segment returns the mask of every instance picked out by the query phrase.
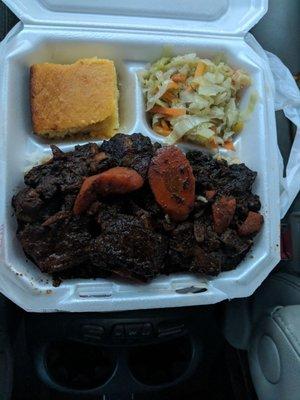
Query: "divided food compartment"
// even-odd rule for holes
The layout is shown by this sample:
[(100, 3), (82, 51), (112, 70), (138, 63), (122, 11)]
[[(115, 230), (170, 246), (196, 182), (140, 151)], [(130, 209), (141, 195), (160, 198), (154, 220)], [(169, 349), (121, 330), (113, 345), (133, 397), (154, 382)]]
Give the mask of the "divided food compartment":
[[(269, 68), (266, 64), (245, 42), (242, 37), (172, 32), (147, 31), (146, 27), (137, 29), (128, 29), (86, 26), (80, 28), (34, 24), (22, 27), (19, 23), (0, 46), (1, 68), (1, 128), (0, 157), (1, 161), (0, 184), (1, 226), (2, 236), (0, 243), (0, 289), (10, 299), (28, 311), (107, 311), (209, 304), (226, 299), (248, 296), (255, 290), (279, 261), (279, 206), (277, 152), (273, 101)], [(51, 276), (42, 273), (31, 261), (27, 260), (16, 237), (16, 223), (11, 206), (11, 196), (22, 187), (24, 170), (50, 154), (49, 142), (32, 134), (29, 100), (29, 65), (43, 62), (70, 63), (80, 58), (95, 57), (112, 59), (115, 63), (119, 80), (120, 98), (120, 132), (129, 134), (140, 132), (163, 144), (163, 138), (152, 132), (145, 115), (143, 97), (138, 72), (160, 57), (166, 49), (175, 55), (196, 52), (199, 56), (210, 58), (221, 53), (225, 55), (230, 65), (247, 70), (253, 79), (252, 87), (246, 91), (242, 101), (242, 108), (246, 107), (251, 91), (257, 91), (259, 98), (254, 111), (246, 123), (244, 131), (235, 140), (236, 156), (249, 167), (259, 173), (253, 189), (260, 196), (265, 220), (262, 230), (256, 238), (252, 250), (235, 270), (222, 273), (216, 277), (203, 276), (194, 274), (176, 274), (157, 278), (147, 284), (139, 284), (116, 280), (101, 279), (93, 280), (66, 280), (58, 287), (53, 287)], [(82, 142), (69, 141), (55, 142), (63, 151), (71, 150), (74, 145)], [(190, 146), (182, 145), (184, 151)], [(32, 0), (31, 4), (40, 2)]]

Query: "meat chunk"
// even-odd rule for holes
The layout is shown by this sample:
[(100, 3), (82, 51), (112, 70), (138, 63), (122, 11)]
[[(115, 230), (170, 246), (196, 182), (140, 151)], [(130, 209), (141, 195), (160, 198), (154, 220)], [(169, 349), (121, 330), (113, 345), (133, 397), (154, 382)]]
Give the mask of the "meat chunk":
[(178, 221), (185, 220), (194, 207), (195, 197), (195, 181), (192, 169), (184, 154), (176, 146), (168, 146), (158, 150), (150, 165), (148, 176), (151, 189), (157, 202), (162, 208), (173, 220)]
[(251, 211), (249, 211), (248, 215), (244, 222), (238, 227), (238, 232), (240, 236), (248, 236), (256, 233), (259, 232), (263, 223), (263, 217), (260, 213)]
[(70, 217), (71, 215), (72, 214), (68, 211), (60, 211), (46, 219), (42, 224), (43, 227), (52, 225), (58, 222), (58, 221), (66, 219)]
[(88, 260), (88, 247), (92, 239), (88, 229), (88, 219), (73, 217), (57, 221), (49, 226), (43, 226), (36, 224), (26, 225), (24, 229), (17, 234), (27, 256), (33, 260), (38, 266), (42, 272), (47, 272), (51, 273), (57, 271), (67, 269), (78, 265), (87, 260)]
[(204, 224), (201, 221), (197, 220), (194, 223), (194, 235), (197, 242), (200, 243), (204, 242), (206, 234), (206, 228)]
[(244, 253), (248, 251), (251, 245), (251, 241), (240, 238), (235, 230), (231, 229), (227, 229), (221, 236), (221, 240), (224, 245), (226, 246), (226, 250), (228, 250), (235, 255), (239, 255)]
[(199, 191), (208, 190), (214, 190), (218, 187), (218, 193), (229, 196), (234, 196), (234, 197), (250, 193), (252, 185), (256, 177), (257, 173), (251, 170), (244, 164), (236, 164), (228, 165), (226, 161), (220, 160), (216, 160), (205, 154), (197, 151), (187, 152), (187, 157), (190, 162), (193, 169), (196, 180), (196, 186)]
[(80, 191), (75, 201), (74, 208), (74, 213), (77, 215), (87, 210), (89, 207), (96, 199), (97, 194), (104, 196), (115, 194), (125, 194), (137, 190), (143, 186), (143, 178), (133, 169), (122, 167), (115, 167), (99, 174), (91, 176), (85, 179), (80, 189)]
[(75, 151), (65, 153), (60, 150), (56, 146), (52, 146), (53, 158), (47, 162), (31, 169), (25, 176), (24, 180), (26, 185), (37, 189), (42, 198), (49, 199), (55, 196), (59, 193), (71, 193), (79, 189), (82, 183), (83, 178), (90, 175), (100, 168), (98, 163), (105, 163), (106, 159), (101, 154), (102, 160), (97, 160), (98, 166), (95, 170), (94, 162), (95, 164), (95, 157), (101, 152), (97, 144), (93, 143), (75, 146)]
[(218, 234), (216, 233), (211, 224), (208, 224), (206, 228), (205, 243), (206, 250), (209, 252), (213, 252), (219, 250), (220, 246), (220, 239)]
[(33, 223), (42, 222), (49, 217), (59, 211), (62, 206), (62, 200), (59, 195), (47, 201), (43, 200), (39, 192), (35, 189), (28, 187), (19, 192), (12, 200), (12, 205), (14, 209), (19, 222), (20, 226), (26, 223)]
[(150, 162), (158, 146), (152, 144), (150, 139), (138, 133), (131, 135), (117, 134), (108, 141), (104, 141), (100, 148), (115, 161), (116, 165), (135, 169), (144, 179), (146, 178)]
[(149, 229), (145, 228), (144, 224), (136, 217), (119, 214), (116, 218), (108, 218), (102, 225), (102, 232), (100, 236), (94, 240), (90, 248), (91, 260), (94, 265), (101, 268), (114, 270), (116, 272), (126, 270), (137, 276), (141, 276), (147, 279), (156, 275), (162, 271), (167, 250), (167, 241), (165, 237)]
[(214, 226), (214, 230), (219, 234), (225, 231), (230, 224), (234, 215), (236, 207), (236, 198), (223, 196), (215, 202), (212, 206), (212, 211)]
[(249, 210), (251, 211), (255, 211), (255, 212), (259, 211), (261, 207), (261, 203), (258, 195), (250, 194), (251, 195), (247, 196), (247, 205)]
[(167, 259), (168, 265), (168, 271), (178, 271), (182, 270), (189, 271), (191, 267), (191, 265), (194, 255), (194, 250), (196, 242), (194, 235), (194, 228), (192, 223), (188, 222), (180, 223), (177, 228), (171, 231), (171, 235), (169, 245), (169, 255)]
[(44, 204), (43, 200), (40, 197), (39, 193), (34, 189), (27, 187), (19, 192), (13, 197), (12, 202), (13, 207), (14, 207), (17, 218), (21, 221), (27, 222), (31, 222), (36, 221)]
[(147, 211), (151, 215), (157, 218), (165, 216), (164, 215), (162, 210), (158, 205), (147, 181), (145, 181), (145, 183), (143, 187), (138, 191), (137, 192), (133, 192), (131, 196), (132, 196), (133, 201), (140, 207)]
[(238, 196), (251, 191), (252, 186), (257, 174), (256, 172), (249, 169), (246, 165), (242, 163), (243, 164), (235, 164), (229, 165), (229, 172), (228, 176), (222, 176), (222, 182), (219, 182), (224, 185), (222, 188), (222, 193), (229, 195)]
[(217, 161), (205, 154), (201, 152), (195, 151), (187, 152), (186, 156), (190, 163), (193, 169), (194, 174), (196, 181), (196, 189), (200, 192), (207, 190), (214, 190), (217, 186), (216, 186), (220, 170), (220, 166)]
[(214, 276), (220, 274), (223, 259), (222, 254), (217, 252), (213, 252), (209, 253), (202, 248), (196, 246), (195, 251), (195, 256), (192, 262), (191, 270), (196, 272), (203, 273)]
[[(98, 173), (105, 169), (110, 168), (110, 163), (111, 165), (110, 159), (103, 151), (97, 153), (90, 159), (89, 163), (90, 169), (92, 173)], [(103, 168), (104, 166), (108, 168)], [(105, 162), (105, 163), (103, 162), (104, 160)]]
[(215, 190), (208, 190), (206, 191), (205, 192), (205, 196), (208, 201), (209, 201), (213, 200), (217, 193), (217, 191)]

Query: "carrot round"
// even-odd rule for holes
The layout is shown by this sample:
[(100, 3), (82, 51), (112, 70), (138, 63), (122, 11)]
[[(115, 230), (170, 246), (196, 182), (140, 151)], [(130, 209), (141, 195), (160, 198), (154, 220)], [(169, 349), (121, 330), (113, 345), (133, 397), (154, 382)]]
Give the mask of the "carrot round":
[(100, 174), (99, 173), (99, 178), (95, 183), (95, 188), (97, 192), (103, 196), (114, 194), (125, 194), (137, 190), (143, 186), (143, 179), (140, 174), (133, 169), (124, 167), (116, 167), (108, 170)]
[(78, 215), (85, 211), (96, 199), (96, 193), (94, 189), (94, 184), (95, 182), (98, 178), (100, 174), (96, 175), (94, 175), (84, 179), (79, 192), (75, 200), (73, 211), (75, 215)]
[(87, 210), (92, 203), (96, 200), (97, 194), (104, 196), (115, 194), (125, 194), (137, 190), (143, 186), (143, 178), (134, 170), (130, 168), (120, 167), (115, 167), (99, 174), (88, 177), (83, 182), (74, 204), (73, 211), (76, 215), (78, 215)]
[(191, 165), (181, 150), (174, 146), (169, 146), (159, 149), (153, 158), (149, 167), (148, 176), (151, 189), (157, 202), (166, 213), (175, 221), (182, 221), (186, 219), (194, 207), (195, 195), (195, 180)]

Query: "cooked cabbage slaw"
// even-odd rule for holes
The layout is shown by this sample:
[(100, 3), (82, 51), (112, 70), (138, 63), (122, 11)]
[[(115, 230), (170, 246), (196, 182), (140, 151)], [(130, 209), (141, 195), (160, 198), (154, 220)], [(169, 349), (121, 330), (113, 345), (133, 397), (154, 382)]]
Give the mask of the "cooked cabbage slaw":
[[(223, 61), (215, 61), (199, 58), (195, 53), (174, 57), (163, 57), (150, 66), (148, 70), (142, 72), (141, 78), (146, 104), (146, 110), (150, 115), (152, 129), (157, 133), (166, 137), (166, 141), (171, 144), (184, 140), (202, 145), (216, 150), (220, 145), (229, 150), (235, 150), (232, 141), (233, 137), (244, 129), (245, 113), (241, 112), (239, 105), (241, 90), (251, 85), (251, 77), (241, 69), (234, 69)], [(254, 97), (250, 101), (255, 102)]]

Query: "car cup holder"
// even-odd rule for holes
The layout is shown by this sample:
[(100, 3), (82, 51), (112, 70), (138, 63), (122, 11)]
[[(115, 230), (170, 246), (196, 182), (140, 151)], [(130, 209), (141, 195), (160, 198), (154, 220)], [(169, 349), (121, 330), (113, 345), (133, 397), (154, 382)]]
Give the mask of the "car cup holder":
[(180, 318), (171, 311), (172, 318), (152, 317), (145, 312), (145, 317), (141, 318), (108, 318), (99, 316), (95, 317), (79, 314), (56, 315), (56, 319), (51, 323), (52, 315), (31, 315), (28, 321), (26, 330), (30, 349), (32, 353), (37, 374), (42, 381), (51, 389), (74, 395), (89, 395), (110, 397), (119, 393), (124, 398), (130, 398), (131, 393), (144, 393), (163, 390), (177, 386), (192, 377), (196, 370), (202, 369), (207, 370), (213, 357), (212, 353), (207, 354), (206, 348), (217, 352), (222, 339), (218, 336), (215, 321), (212, 313), (205, 312), (196, 319), (191, 319), (187, 310), (187, 317)]
[(134, 378), (139, 382), (150, 387), (154, 386), (168, 386), (177, 382), (178, 380), (179, 383), (189, 370), (193, 357), (193, 346), (189, 337), (187, 335), (158, 344), (147, 345), (134, 348), (129, 351), (128, 366)]
[(45, 369), (49, 376), (50, 380), (63, 387), (78, 390), (88, 390), (96, 388), (104, 384), (110, 379), (114, 372), (115, 368), (115, 363), (110, 356), (108, 350), (104, 351), (98, 347), (89, 345), (84, 343), (78, 343), (70, 341), (63, 341), (61, 342), (51, 343), (46, 349), (44, 356), (45, 365)]

